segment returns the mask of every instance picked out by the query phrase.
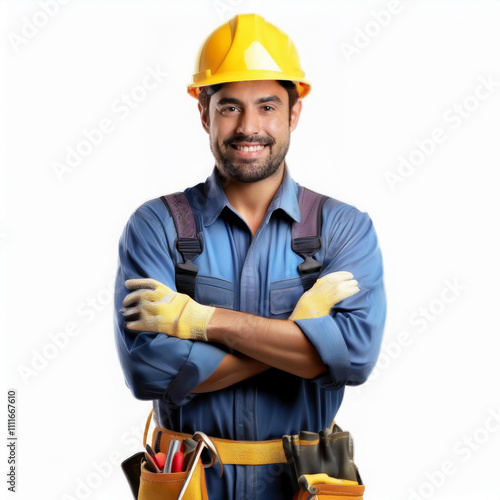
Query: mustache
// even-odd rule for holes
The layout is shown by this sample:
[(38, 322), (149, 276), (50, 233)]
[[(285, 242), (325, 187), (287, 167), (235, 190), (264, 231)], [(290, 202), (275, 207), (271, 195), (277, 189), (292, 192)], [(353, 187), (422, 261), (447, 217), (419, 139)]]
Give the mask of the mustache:
[(241, 144), (242, 143), (253, 143), (261, 145), (270, 145), (275, 142), (269, 137), (256, 137), (232, 136), (227, 139), (223, 142), (225, 146)]

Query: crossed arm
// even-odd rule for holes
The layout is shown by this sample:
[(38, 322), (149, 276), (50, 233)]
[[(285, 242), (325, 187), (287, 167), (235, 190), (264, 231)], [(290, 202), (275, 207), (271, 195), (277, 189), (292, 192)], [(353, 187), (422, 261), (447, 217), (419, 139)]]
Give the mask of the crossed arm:
[(337, 272), (324, 276), (307, 292), (301, 297), (289, 319), (271, 319), (231, 310), (206, 306), (197, 303), (186, 295), (178, 293), (153, 279), (127, 280), (126, 287), (133, 290), (123, 301), (124, 308), (123, 313), (127, 328), (139, 331), (146, 330), (198, 341), (213, 341), (227, 346), (237, 352), (227, 354), (213, 374), (192, 391), (200, 393), (222, 389), (274, 367), (301, 377), (311, 379), (325, 372), (327, 368), (315, 348), (294, 320), (326, 315), (335, 304), (359, 291), (357, 283), (349, 272)]
[[(222, 309), (217, 309), (207, 327), (207, 335), (208, 339), (228, 346), (238, 351), (240, 355), (228, 354), (211, 377), (197, 387), (193, 392), (202, 392), (211, 391), (223, 388), (267, 370), (271, 366), (304, 378), (312, 378), (327, 370), (316, 350), (295, 322), (291, 320), (270, 319), (230, 310)], [(219, 385), (225, 380), (228, 385)]]

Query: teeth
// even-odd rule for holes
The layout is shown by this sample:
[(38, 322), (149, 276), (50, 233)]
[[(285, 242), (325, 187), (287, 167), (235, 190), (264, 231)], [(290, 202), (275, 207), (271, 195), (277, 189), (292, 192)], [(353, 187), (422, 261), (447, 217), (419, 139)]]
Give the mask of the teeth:
[(258, 146), (250, 146), (252, 147), (241, 146), (235, 145), (236, 149), (240, 151), (250, 152), (253, 151), (257, 151), (262, 150), (265, 146), (260, 145)]

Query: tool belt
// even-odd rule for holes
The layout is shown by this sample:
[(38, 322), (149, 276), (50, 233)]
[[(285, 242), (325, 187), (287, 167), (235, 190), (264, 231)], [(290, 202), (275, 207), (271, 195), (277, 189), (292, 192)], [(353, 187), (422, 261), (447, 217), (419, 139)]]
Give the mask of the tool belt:
[[(281, 439), (262, 441), (240, 441), (217, 438), (207, 438), (213, 446), (221, 463), (221, 476), (223, 465), (252, 465), (289, 464), (296, 482), (295, 486), (297, 491), (293, 500), (306, 500), (315, 498), (327, 500), (363, 500), (364, 487), (353, 461), (356, 476), (355, 481), (351, 472), (350, 479), (331, 477), (324, 473), (307, 473), (307, 468), (291, 456), (290, 443), (293, 443), (293, 450), (304, 449), (308, 452), (325, 454), (325, 450), (312, 449), (318, 446), (320, 439), (314, 439), (315, 433), (301, 433), (294, 436), (285, 436)], [(144, 453), (140, 452), (123, 462), (122, 466), (136, 500), (160, 500), (181, 498), (185, 500), (208, 500), (204, 469), (206, 467), (199, 458), (192, 467), (192, 476), (186, 481), (189, 471), (166, 473), (152, 472), (144, 460)], [(192, 435), (173, 431), (160, 427), (154, 427), (151, 441), (155, 452), (167, 453), (172, 442), (190, 440)], [(333, 423), (329, 431), (337, 442), (350, 436)], [(149, 415), (145, 428), (143, 443), (146, 448), (151, 419), (153, 414), (153, 409)], [(345, 461), (345, 457), (333, 451), (336, 461)], [(182, 497), (178, 496), (183, 487), (185, 488)]]

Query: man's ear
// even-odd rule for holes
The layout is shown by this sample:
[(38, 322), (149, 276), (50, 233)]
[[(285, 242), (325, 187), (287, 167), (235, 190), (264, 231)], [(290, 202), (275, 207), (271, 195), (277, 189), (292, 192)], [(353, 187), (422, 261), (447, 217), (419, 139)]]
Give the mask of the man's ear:
[(208, 109), (203, 107), (199, 101), (198, 102), (198, 107), (202, 124), (203, 127), (206, 132), (209, 133), (209, 114)]
[(302, 111), (302, 99), (298, 99), (297, 101), (292, 108), (290, 114), (290, 132), (292, 132), (297, 126), (301, 111)]

